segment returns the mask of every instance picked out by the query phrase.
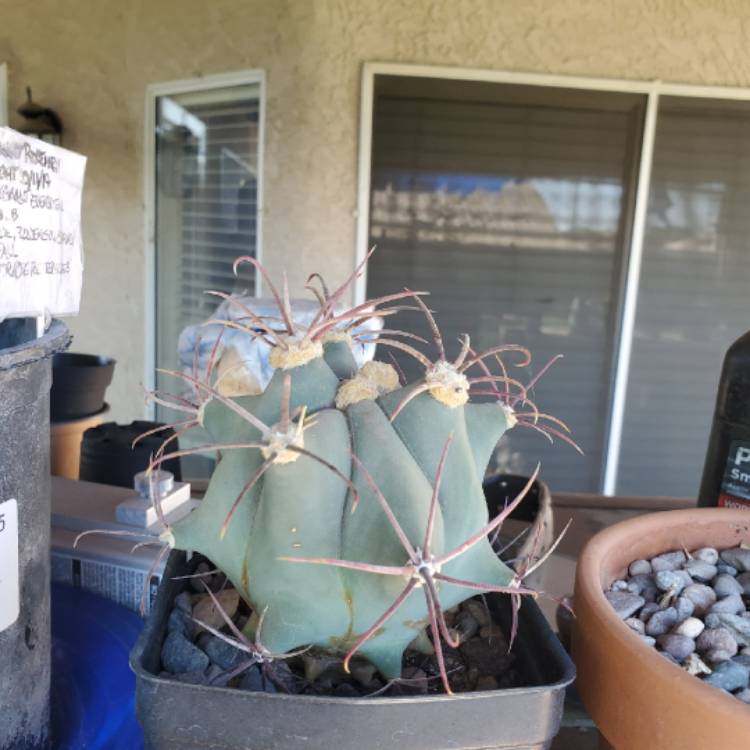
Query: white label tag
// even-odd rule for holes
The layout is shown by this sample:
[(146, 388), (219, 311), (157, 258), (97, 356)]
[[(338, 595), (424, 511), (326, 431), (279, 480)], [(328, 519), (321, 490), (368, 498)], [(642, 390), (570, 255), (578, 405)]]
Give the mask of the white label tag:
[(20, 613), (19, 582), (18, 525), (18, 517), (17, 502), (14, 498), (0, 504), (0, 632), (11, 626), (17, 619)]

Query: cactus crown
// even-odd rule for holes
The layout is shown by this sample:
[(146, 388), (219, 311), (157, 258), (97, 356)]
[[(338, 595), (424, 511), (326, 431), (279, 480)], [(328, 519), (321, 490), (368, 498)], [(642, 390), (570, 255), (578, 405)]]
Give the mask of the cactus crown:
[[(572, 443), (563, 424), (539, 411), (528, 396), (528, 388), (509, 375), (502, 356), (516, 352), (522, 367), (530, 362), (528, 350), (506, 344), (477, 353), (466, 335), (454, 360), (448, 358), (440, 331), (420, 292), (406, 290), (337, 312), (343, 297), (366, 261), (332, 293), (317, 273), (307, 283), (321, 307), (307, 328), (293, 323), (286, 278), (280, 293), (255, 258), (239, 258), (234, 264), (250, 263), (262, 274), (277, 303), (279, 318), (261, 318), (228, 294), (210, 292), (241, 308), (239, 319), (220, 321), (268, 344), (275, 373), (262, 394), (227, 397), (217, 388), (216, 365), (222, 353), (218, 339), (202, 372), (195, 363), (192, 373), (168, 372), (187, 387), (180, 395), (156, 392), (150, 398), (185, 415), (173, 425), (176, 438), (198, 425), (206, 429), (214, 442), (177, 452), (165, 443), (151, 466), (178, 456), (218, 449), (219, 459), (201, 506), (164, 533), (171, 546), (201, 552), (226, 574), (253, 612), (243, 637), (256, 639), (262, 621), (264, 653), (281, 653), (312, 645), (343, 656), (346, 669), (354, 652), (370, 659), (387, 679), (400, 675), (403, 649), (427, 627), (433, 640), (445, 690), (451, 692), (439, 641), (454, 642), (442, 613), (481, 591), (510, 593), (516, 608), (521, 595), (535, 593), (523, 586), (523, 575), (508, 568), (495, 554), (488, 539), (521, 500), (535, 478), (496, 518), (489, 520), (482, 487), (483, 474), (496, 444), (506, 430), (520, 425)], [(403, 384), (394, 366), (375, 360), (358, 369), (351, 351), (365, 336), (377, 338), (377, 344), (405, 352), (424, 366), (424, 376), (416, 384)], [(429, 343), (407, 332), (388, 329), (360, 334), (357, 329), (371, 317), (387, 318), (406, 309), (426, 315), (438, 354), (434, 362), (416, 345)], [(479, 404), (470, 400), (474, 395), (491, 397)]]

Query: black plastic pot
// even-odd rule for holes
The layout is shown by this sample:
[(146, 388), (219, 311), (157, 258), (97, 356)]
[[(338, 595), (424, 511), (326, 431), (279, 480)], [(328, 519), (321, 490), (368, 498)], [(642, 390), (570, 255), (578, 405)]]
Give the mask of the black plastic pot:
[[(11, 514), (0, 509), (0, 533), (5, 534), (2, 547), (15, 542), (9, 534), (16, 536), (18, 553), (18, 589), (20, 593), (20, 614), (14, 623), (0, 632), (0, 750), (35, 750), (47, 747), (49, 719), (50, 665), (50, 481), (49, 446), (49, 399), (52, 354), (68, 346), (71, 339), (64, 323), (53, 321), (45, 336), (35, 339), (35, 320), (0, 322), (0, 498), (0, 504), (15, 500), (17, 504), (18, 527), (17, 532), (8, 523)], [(16, 586), (7, 568), (0, 571), (4, 586)]]
[[(490, 516), (496, 515), (521, 491), (528, 481), (528, 476), (509, 474), (499, 474), (488, 478), (483, 485), (486, 500), (489, 508)], [(549, 494), (545, 484), (540, 481), (535, 481), (525, 497), (509, 518), (533, 523), (546, 506), (544, 496)]]
[(112, 380), (116, 360), (102, 356), (67, 352), (54, 355), (53, 363), (53, 375), (50, 399), (51, 413), (51, 420), (57, 422), (81, 419), (96, 414), (104, 408), (105, 393)]
[[(516, 569), (525, 561), (533, 558), (532, 562), (543, 556), (554, 542), (554, 523), (550, 490), (543, 481), (537, 480), (531, 486), (525, 497), (509, 516), (511, 524), (505, 523), (502, 529), (506, 534), (498, 539), (494, 546), (504, 560), (514, 559)], [(525, 475), (499, 474), (488, 478), (484, 483), (483, 487), (490, 517), (497, 515), (521, 492), (530, 478)], [(527, 526), (516, 540), (507, 536), (506, 530), (515, 520)], [(527, 583), (534, 587), (533, 581)]]
[[(521, 608), (518, 637), (514, 646), (525, 686), (512, 689), (459, 694), (455, 696), (435, 695), (416, 697), (343, 698), (257, 693), (234, 689), (189, 685), (159, 677), (161, 647), (174, 598), (189, 586), (186, 581), (172, 578), (191, 573), (200, 559), (196, 555), (189, 565), (183, 552), (172, 551), (156, 600), (142, 635), (130, 656), (137, 683), (136, 712), (144, 730), (146, 750), (197, 750), (210, 747), (227, 750), (443, 750), (510, 748), (518, 750), (544, 750), (557, 732), (562, 713), (565, 689), (575, 678), (575, 668), (535, 604), (526, 597)], [(486, 598), (495, 615), (507, 628), (511, 616), (508, 597), (491, 595)]]
[[(168, 429), (142, 439), (133, 445), (134, 440), (148, 431), (160, 426), (159, 422), (135, 421), (127, 425), (119, 425), (111, 421), (86, 430), (82, 439), (79, 475), (80, 480), (132, 488), (134, 475), (147, 469), (152, 457), (166, 440), (174, 435), (173, 429)], [(161, 468), (172, 473), (176, 481), (181, 481), (181, 469), (179, 457), (165, 462)], [(177, 440), (171, 440), (170, 450), (179, 450), (179, 445)]]

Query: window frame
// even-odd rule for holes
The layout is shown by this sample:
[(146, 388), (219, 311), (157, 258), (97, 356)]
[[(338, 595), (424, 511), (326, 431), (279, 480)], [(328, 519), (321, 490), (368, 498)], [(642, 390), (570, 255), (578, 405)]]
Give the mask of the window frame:
[(0, 126), (8, 126), (8, 68), (7, 63), (0, 63)]
[[(661, 95), (696, 99), (714, 99), (750, 101), (750, 88), (718, 86), (586, 77), (396, 63), (366, 62), (362, 66), (357, 174), (357, 211), (355, 249), (355, 267), (363, 261), (369, 249), (371, 169), (375, 83), (375, 76), (447, 79), (607, 92), (618, 92), (644, 95), (646, 102), (644, 122), (640, 138), (640, 153), (635, 181), (635, 197), (629, 235), (625, 250), (621, 303), (617, 312), (616, 339), (613, 344), (614, 370), (611, 401), (608, 418), (602, 489), (604, 496), (615, 496), (617, 482), (625, 415), (625, 404), (628, 386), (641, 271), (659, 102)], [(366, 269), (355, 282), (355, 303), (362, 303), (366, 299), (367, 275)]]
[[(258, 168), (256, 216), (256, 258), (262, 262), (263, 240), (264, 172), (266, 94), (266, 75), (263, 69), (249, 69), (172, 81), (151, 83), (146, 87), (144, 127), (144, 230), (145, 249), (144, 258), (144, 386), (149, 392), (155, 388), (157, 339), (156, 324), (156, 125), (157, 101), (160, 97), (205, 91), (249, 84), (257, 84), (259, 88), (258, 147)], [(154, 403), (148, 403), (143, 413), (146, 419), (153, 419), (155, 414)], [(255, 284), (255, 295), (260, 297), (262, 281), (260, 275), (256, 273)]]

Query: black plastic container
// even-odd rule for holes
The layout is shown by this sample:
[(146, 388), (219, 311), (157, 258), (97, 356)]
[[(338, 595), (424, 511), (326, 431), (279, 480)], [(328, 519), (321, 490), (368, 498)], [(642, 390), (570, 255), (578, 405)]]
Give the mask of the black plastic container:
[[(144, 729), (146, 750), (202, 750), (209, 747), (227, 750), (443, 750), (510, 748), (518, 750), (542, 750), (549, 747), (561, 720), (565, 690), (575, 677), (575, 668), (535, 603), (525, 597), (521, 608), (518, 635), (514, 647), (526, 687), (460, 694), (412, 697), (346, 698), (258, 693), (233, 689), (190, 685), (159, 677), (161, 648), (174, 598), (189, 587), (187, 582), (173, 577), (191, 573), (201, 558), (195, 555), (189, 564), (184, 552), (172, 551), (156, 600), (142, 635), (130, 656), (137, 683), (136, 712)], [(486, 599), (503, 626), (508, 627), (510, 619), (509, 597), (491, 594)]]
[(750, 509), (750, 331), (732, 344), (725, 355), (719, 385), (714, 416), (699, 494), (698, 505), (744, 508)]
[[(491, 518), (502, 511), (506, 504), (513, 500), (523, 489), (529, 480), (528, 476), (505, 474), (489, 477), (482, 485)], [(514, 510), (509, 517), (511, 519), (533, 523), (541, 512), (546, 509), (546, 504), (543, 500), (547, 491), (546, 486), (540, 481), (536, 481), (531, 486), (527, 494), (521, 502)]]
[[(50, 664), (50, 513), (49, 400), (52, 354), (68, 346), (71, 338), (64, 324), (54, 320), (45, 335), (37, 339), (34, 320), (0, 322), (0, 498), (0, 541), (7, 554), (18, 560), (18, 581), (10, 571), (15, 569), (15, 559), (0, 572), (5, 592), (17, 588), (20, 598), (19, 618), (0, 632), (0, 750), (40, 750), (47, 747), (49, 724)], [(17, 529), (12, 519), (17, 515)], [(0, 606), (6, 606), (4, 596)]]
[[(509, 522), (518, 521), (528, 525), (514, 538), (507, 536), (503, 527), (493, 546), (503, 559), (516, 561), (513, 566), (518, 570), (518, 563), (532, 558), (537, 561), (550, 548), (554, 541), (554, 521), (550, 491), (546, 484), (540, 480), (536, 480), (520, 503), (507, 518)], [(499, 474), (488, 478), (482, 485), (491, 518), (499, 514), (523, 489), (530, 479), (525, 475)], [(534, 574), (527, 584), (535, 588)]]
[[(147, 469), (152, 457), (166, 440), (174, 435), (173, 429), (168, 429), (140, 440), (133, 447), (133, 441), (148, 431), (160, 426), (159, 422), (135, 421), (127, 425), (119, 425), (111, 421), (89, 429), (84, 433), (81, 448), (79, 479), (86, 481), (131, 488), (135, 474)], [(161, 468), (172, 473), (176, 481), (181, 481), (181, 469), (179, 457), (165, 462)], [(170, 451), (179, 449), (178, 440), (172, 440), (169, 445)]]
[(54, 355), (53, 364), (53, 375), (50, 399), (51, 420), (57, 422), (75, 420), (94, 415), (103, 410), (106, 390), (112, 381), (115, 363), (111, 358), (95, 355), (66, 352)]

